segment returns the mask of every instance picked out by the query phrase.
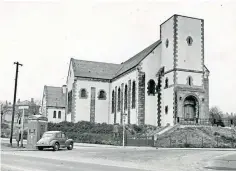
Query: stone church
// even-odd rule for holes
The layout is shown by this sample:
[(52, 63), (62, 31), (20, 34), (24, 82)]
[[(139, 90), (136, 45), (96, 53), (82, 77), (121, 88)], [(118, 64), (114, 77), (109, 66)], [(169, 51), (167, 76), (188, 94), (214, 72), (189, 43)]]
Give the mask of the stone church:
[(100, 62), (79, 60), (72, 58), (69, 65), (69, 69), (67, 79), (67, 90), (66, 115), (65, 119), (72, 122), (85, 121), (97, 122), (98, 123), (121, 124), (124, 122), (130, 124), (147, 124), (159, 126), (174, 125), (181, 122), (189, 122), (198, 123), (205, 119), (209, 118), (209, 71), (204, 63), (204, 20), (180, 15), (174, 15), (160, 25), (160, 39), (155, 42), (128, 60), (120, 64), (104, 63)]

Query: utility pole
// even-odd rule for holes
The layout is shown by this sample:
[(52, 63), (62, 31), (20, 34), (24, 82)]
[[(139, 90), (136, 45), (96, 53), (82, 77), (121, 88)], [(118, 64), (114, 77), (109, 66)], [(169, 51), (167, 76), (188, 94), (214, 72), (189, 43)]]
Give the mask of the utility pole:
[(19, 65), (22, 66), (24, 66), (18, 62), (14, 62), (15, 65), (16, 63), (16, 68), (15, 83), (14, 92), (13, 107), (12, 118), (11, 125), (11, 129), (10, 140), (10, 144), (12, 147), (12, 143), (13, 131), (14, 120), (15, 108), (16, 97), (17, 87), (18, 75), (18, 71)]

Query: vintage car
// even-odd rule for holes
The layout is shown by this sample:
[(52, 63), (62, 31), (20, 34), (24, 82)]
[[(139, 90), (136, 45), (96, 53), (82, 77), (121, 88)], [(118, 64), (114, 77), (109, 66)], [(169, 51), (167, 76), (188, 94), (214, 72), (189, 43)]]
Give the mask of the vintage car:
[(38, 150), (43, 150), (45, 148), (53, 148), (54, 151), (56, 151), (60, 149), (61, 148), (67, 148), (68, 150), (72, 150), (73, 148), (73, 141), (72, 139), (68, 139), (64, 132), (60, 131), (48, 131), (43, 134), (41, 139), (36, 143), (36, 146)]

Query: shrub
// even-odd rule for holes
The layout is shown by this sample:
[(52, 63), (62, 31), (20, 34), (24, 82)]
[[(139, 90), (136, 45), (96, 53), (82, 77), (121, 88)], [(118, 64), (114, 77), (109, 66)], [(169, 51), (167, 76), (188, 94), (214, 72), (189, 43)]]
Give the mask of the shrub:
[(214, 132), (214, 136), (219, 136), (220, 134), (218, 132)]
[(9, 125), (5, 123), (2, 123), (1, 125), (1, 129), (8, 129), (9, 127)]
[[(83, 143), (105, 144), (114, 145), (120, 145), (122, 141), (123, 130), (123, 126), (121, 125), (117, 125), (118, 131), (118, 135), (114, 137), (114, 125), (110, 124), (102, 123), (93, 123), (85, 121), (79, 121), (81, 122), (74, 123), (68, 122), (52, 123), (48, 123), (48, 131), (54, 131), (56, 130), (65, 132), (68, 137), (72, 139), (76, 142)], [(126, 131), (127, 135), (131, 135), (135, 136), (139, 135), (146, 134), (147, 130), (152, 130), (157, 128), (155, 127), (146, 125), (142, 126), (132, 125), (126, 125)]]

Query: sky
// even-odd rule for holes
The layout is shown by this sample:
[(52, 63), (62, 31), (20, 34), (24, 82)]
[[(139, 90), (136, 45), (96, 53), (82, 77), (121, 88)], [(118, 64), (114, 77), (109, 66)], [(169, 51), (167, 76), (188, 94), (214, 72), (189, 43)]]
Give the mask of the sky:
[(216, 1), (218, 0), (198, 1), (190, 0), (186, 1), (176, 0), (142, 0), (137, 0), (133, 1), (129, 0), (98, 0), (94, 1), (66, 0), (6, 0), (0, 2), (0, 100), (4, 100), (13, 101), (15, 72), (16, 67), (13, 63), (18, 61), (24, 65), (19, 68), (19, 72), (17, 94), (17, 99), (26, 100), (30, 100), (30, 98), (41, 99), (44, 85), (61, 86), (66, 83), (66, 79), (70, 60), (71, 57), (78, 59), (115, 63), (120, 63), (128, 59), (148, 46), (160, 38), (160, 24), (174, 14), (185, 15), (204, 19), (205, 23), (205, 64), (210, 71), (210, 106), (217, 106), (225, 112), (236, 112), (235, 90), (236, 84), (236, 66), (235, 48), (236, 36), (236, 1), (232, 0)]

